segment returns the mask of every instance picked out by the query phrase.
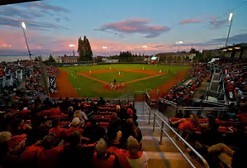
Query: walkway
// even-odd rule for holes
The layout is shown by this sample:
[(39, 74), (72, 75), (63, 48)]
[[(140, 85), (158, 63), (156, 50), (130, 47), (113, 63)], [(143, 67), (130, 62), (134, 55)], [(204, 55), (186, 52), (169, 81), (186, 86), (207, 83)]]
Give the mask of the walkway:
[[(159, 144), (160, 136), (160, 129), (157, 125), (154, 132), (153, 131), (153, 116), (151, 116), (151, 120), (150, 124), (148, 124), (148, 120), (149, 116), (147, 112), (143, 112), (143, 102), (135, 102), (135, 107), (137, 111), (138, 120), (138, 123), (143, 135), (143, 149), (147, 152), (149, 159), (149, 168), (188, 168), (192, 167), (189, 164), (178, 150), (172, 143), (168, 137), (164, 135), (163, 137), (162, 144)], [(192, 162), (198, 166), (195, 167), (203, 167), (199, 165), (201, 164), (196, 163)], [(184, 146), (181, 142), (178, 143), (181, 143), (179, 146)], [(154, 113), (154, 111), (158, 112), (158, 110), (153, 110)], [(167, 120), (167, 119), (164, 115), (164, 119)], [(186, 153), (185, 149), (184, 150)]]

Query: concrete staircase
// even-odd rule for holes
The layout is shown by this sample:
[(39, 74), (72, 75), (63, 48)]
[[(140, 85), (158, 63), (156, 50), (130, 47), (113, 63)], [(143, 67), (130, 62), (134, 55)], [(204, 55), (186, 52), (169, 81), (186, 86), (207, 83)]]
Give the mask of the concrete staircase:
[[(153, 115), (151, 115), (151, 120), (149, 125), (148, 123), (149, 115), (148, 113), (143, 106), (145, 104), (142, 102), (135, 102), (135, 107), (137, 111), (138, 120), (138, 123), (143, 135), (142, 143), (142, 149), (147, 152), (149, 159), (149, 168), (187, 168), (191, 167), (190, 165), (183, 156), (173, 144), (171, 140), (165, 135), (163, 135), (162, 141), (160, 144), (160, 134), (161, 130), (159, 126), (157, 124), (154, 131), (153, 130)], [(155, 109), (152, 109), (152, 113), (159, 110)], [(163, 116), (165, 121), (167, 121), (167, 117)], [(199, 165), (198, 163), (196, 167), (203, 167)], [(184, 146), (180, 141), (181, 144), (178, 146)], [(185, 146), (184, 151), (186, 152)], [(164, 129), (166, 129), (165, 126)]]

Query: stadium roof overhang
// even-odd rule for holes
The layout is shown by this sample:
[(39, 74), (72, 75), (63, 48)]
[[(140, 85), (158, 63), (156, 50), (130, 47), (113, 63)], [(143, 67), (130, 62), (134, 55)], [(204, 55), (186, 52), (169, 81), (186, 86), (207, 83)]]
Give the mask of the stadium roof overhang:
[(13, 4), (17, 3), (21, 3), (35, 1), (42, 1), (40, 0), (0, 0), (0, 6), (3, 5)]
[(236, 50), (234, 51), (238, 50), (242, 50), (247, 48), (247, 43), (242, 43), (238, 44), (230, 46), (226, 46), (219, 49), (219, 50), (227, 52), (225, 51), (231, 51)]

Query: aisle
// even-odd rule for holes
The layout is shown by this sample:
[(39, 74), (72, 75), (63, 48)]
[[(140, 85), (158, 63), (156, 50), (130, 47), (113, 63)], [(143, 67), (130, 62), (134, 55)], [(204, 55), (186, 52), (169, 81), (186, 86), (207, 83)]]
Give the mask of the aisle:
[(142, 140), (143, 145), (143, 149), (147, 152), (149, 159), (149, 167), (152, 168), (187, 168), (191, 167), (187, 161), (186, 161), (182, 155), (172, 143), (167, 136), (163, 136), (162, 144), (159, 144), (160, 136), (160, 130), (157, 126), (154, 132), (153, 131), (153, 121), (152, 119), (149, 125), (148, 122), (148, 115), (145, 111), (143, 114), (143, 103), (141, 102), (135, 102), (135, 107), (137, 111), (138, 120), (138, 123), (143, 135), (143, 142)]

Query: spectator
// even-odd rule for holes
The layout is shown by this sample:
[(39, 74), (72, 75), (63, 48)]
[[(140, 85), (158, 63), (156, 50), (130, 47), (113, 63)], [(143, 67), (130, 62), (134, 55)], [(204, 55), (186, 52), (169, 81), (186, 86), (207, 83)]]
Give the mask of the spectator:
[(126, 121), (126, 123), (123, 130), (123, 142), (124, 146), (126, 146), (128, 137), (131, 136), (132, 136), (137, 139), (137, 140), (140, 144), (142, 139), (142, 134), (140, 128), (136, 126), (133, 120), (134, 119), (128, 118)]
[(73, 117), (78, 117), (81, 121), (85, 121), (89, 119), (88, 118), (86, 114), (82, 111), (80, 110), (76, 110), (74, 113)]
[(100, 97), (100, 98), (97, 103), (98, 106), (101, 106), (106, 104), (106, 101), (102, 98), (104, 97)]
[(7, 168), (18, 167), (18, 158), (17, 156), (10, 153), (10, 151), (8, 143), (11, 139), (12, 135), (10, 132), (6, 131), (2, 131), (1, 133), (0, 131), (0, 167), (3, 168)]
[(140, 145), (137, 140), (133, 136), (129, 136), (127, 142), (127, 148), (128, 150), (126, 154), (126, 157), (129, 163), (132, 168), (147, 168), (148, 166), (148, 157), (146, 152), (144, 151), (139, 151), (139, 145)]
[(92, 168), (118, 168), (120, 167), (119, 162), (119, 158), (115, 154), (107, 152), (107, 144), (103, 138), (102, 138), (96, 143), (95, 148), (95, 150), (92, 161)]
[(118, 118), (116, 113), (114, 111), (111, 116), (110, 124), (109, 125), (107, 131), (107, 138), (108, 146), (112, 146), (121, 147), (122, 143), (121, 145), (122, 139), (122, 135), (121, 120)]
[(68, 125), (69, 127), (66, 132), (67, 136), (70, 136), (68, 135), (72, 134), (77, 131), (77, 133), (78, 131), (81, 135), (83, 131), (82, 126), (84, 125), (84, 121), (81, 121), (78, 117), (74, 117), (71, 123)]
[(96, 118), (92, 117), (94, 118), (91, 118), (91, 125), (85, 127), (85, 128), (82, 135), (85, 137), (89, 138), (91, 140), (88, 142), (93, 143), (97, 141), (101, 138), (104, 138), (105, 134), (105, 129), (99, 126), (97, 121)]
[(53, 135), (51, 134), (47, 135), (46, 135), (41, 142), (40, 147), (41, 145), (41, 149), (37, 154), (36, 159), (37, 167), (40, 168), (53, 168), (58, 166), (59, 157), (63, 150), (63, 146), (55, 146), (55, 139)]
[(78, 167), (79, 164), (82, 167), (90, 167), (90, 163), (92, 158), (93, 153), (93, 149), (91, 150), (84, 150), (86, 149), (81, 142), (81, 137), (79, 132), (74, 132), (68, 136), (65, 140), (64, 150), (61, 155), (60, 158), (60, 168), (77, 167)]

